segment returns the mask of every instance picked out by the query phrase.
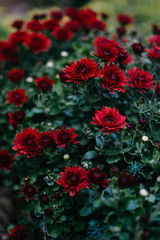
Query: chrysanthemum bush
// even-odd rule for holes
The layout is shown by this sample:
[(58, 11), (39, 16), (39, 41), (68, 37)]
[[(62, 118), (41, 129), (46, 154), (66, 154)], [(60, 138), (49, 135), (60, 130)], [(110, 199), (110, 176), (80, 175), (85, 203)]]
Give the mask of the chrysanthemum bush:
[(23, 199), (21, 209), (16, 215), (11, 217), (11, 225), (7, 227), (8, 235), (10, 240), (18, 240), (63, 239), (67, 240), (80, 239), (122, 240), (139, 239), (156, 239), (160, 232), (160, 207), (159, 203), (160, 195), (160, 94), (159, 73), (160, 45), (159, 27), (154, 25), (152, 35), (148, 37), (140, 35), (130, 26), (134, 20), (129, 14), (118, 14), (117, 19), (119, 24), (115, 33), (110, 33), (107, 29), (107, 13), (98, 14), (89, 9), (81, 9), (67, 8), (65, 12), (57, 11), (34, 15), (30, 21), (17, 20), (11, 24), (17, 30), (10, 35), (6, 41), (0, 41), (1, 95), (0, 94), (1, 126), (0, 172), (3, 184), (13, 189), (16, 197)]

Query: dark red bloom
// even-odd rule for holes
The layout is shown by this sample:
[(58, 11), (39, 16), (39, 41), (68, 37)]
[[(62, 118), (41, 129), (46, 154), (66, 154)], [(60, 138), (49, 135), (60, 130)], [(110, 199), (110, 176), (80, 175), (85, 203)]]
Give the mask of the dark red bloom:
[(9, 239), (10, 240), (27, 240), (28, 234), (27, 236), (27, 231), (26, 227), (25, 227), (21, 224), (18, 225), (13, 228), (9, 230), (12, 232), (9, 234), (8, 233)]
[(78, 19), (81, 23), (85, 24), (89, 23), (87, 22), (92, 20), (90, 19), (96, 18), (96, 13), (90, 9), (81, 9), (80, 11), (79, 9), (78, 15)]
[(75, 83), (81, 83), (86, 80), (91, 78), (95, 78), (100, 76), (100, 70), (98, 68), (98, 62), (97, 64), (94, 60), (88, 59), (85, 56), (83, 59), (79, 60), (75, 63), (76, 62), (71, 62), (71, 66), (66, 66), (66, 68), (65, 72), (68, 79), (67, 82), (71, 82), (73, 81)]
[(107, 18), (108, 20), (109, 16), (107, 13), (103, 12), (101, 14), (102, 19), (106, 20)]
[(22, 29), (23, 25), (24, 25), (24, 21), (22, 20), (16, 20), (12, 22), (11, 26), (17, 29), (18, 30)]
[(73, 32), (64, 26), (64, 27), (57, 26), (54, 30), (52, 34), (52, 36), (53, 36), (58, 40), (62, 40), (66, 41), (70, 40), (73, 36)]
[(43, 31), (44, 27), (44, 25), (38, 20), (32, 20), (27, 23), (26, 28), (34, 32), (38, 32)]
[(118, 180), (118, 184), (120, 188), (125, 188), (133, 186), (135, 182), (135, 177), (133, 175), (129, 174), (128, 173), (126, 169), (119, 177)]
[(160, 83), (158, 81), (155, 89), (155, 93), (156, 97), (160, 97)]
[(116, 30), (119, 36), (124, 36), (126, 33), (126, 28), (122, 26), (123, 27), (117, 27), (117, 29)]
[(47, 19), (49, 20), (45, 20), (43, 24), (44, 24), (44, 29), (48, 30), (49, 31), (53, 31), (55, 28), (56, 27), (58, 26), (58, 21), (55, 19)]
[(69, 21), (65, 23), (65, 27), (69, 29), (74, 32), (77, 31), (79, 31), (81, 27), (80, 21), (79, 23), (77, 20), (71, 20), (73, 21)]
[(15, 111), (12, 113), (8, 113), (9, 117), (9, 124), (15, 129), (17, 129), (18, 124), (22, 124), (24, 121), (25, 115), (26, 115), (24, 111), (20, 110), (19, 111)]
[(11, 33), (9, 37), (10, 41), (11, 41), (16, 44), (21, 43), (25, 43), (28, 37), (29, 37), (29, 33), (25, 31), (18, 31)]
[(128, 123), (127, 122), (125, 126), (127, 130), (131, 130), (133, 128), (133, 124), (129, 122)]
[(147, 121), (148, 120), (142, 117), (141, 116), (138, 120), (139, 124), (142, 126), (144, 126), (146, 123)]
[(64, 15), (64, 13), (62, 11), (58, 10), (54, 11), (51, 11), (50, 14), (51, 17), (58, 20), (61, 20)]
[(16, 90), (12, 90), (9, 92), (7, 92), (8, 97), (7, 95), (6, 97), (7, 101), (7, 103), (14, 103), (16, 107), (20, 106), (25, 102), (27, 101), (27, 95), (26, 95), (24, 90), (23, 89), (19, 89), (17, 88)]
[(50, 90), (52, 86), (55, 82), (56, 81), (53, 81), (46, 76), (42, 77), (37, 77), (35, 80), (37, 88), (43, 92)]
[(103, 127), (101, 131), (105, 131), (103, 132), (107, 135), (109, 133), (115, 133), (113, 132), (118, 131), (124, 127), (125, 123), (125, 121), (126, 117), (119, 114), (119, 111), (117, 109), (104, 106), (101, 111), (97, 110), (95, 112), (95, 117), (91, 118), (94, 120), (91, 123), (95, 125), (98, 125)]
[(149, 89), (153, 90), (154, 88), (153, 82), (154, 83), (153, 79), (153, 75), (150, 75), (149, 72), (145, 71), (142, 68), (141, 70), (138, 68), (133, 67), (130, 71), (128, 68), (127, 73), (129, 77), (127, 78), (129, 82), (129, 86), (133, 88), (138, 88), (140, 92), (140, 93), (144, 93), (146, 92), (145, 89)]
[(153, 34), (160, 35), (160, 26), (156, 25), (158, 24), (153, 24), (152, 28)]
[(32, 19), (37, 20), (41, 20), (46, 18), (46, 14), (44, 13), (37, 13), (33, 15), (32, 18)]
[(65, 9), (65, 11), (66, 15), (72, 18), (73, 19), (77, 19), (78, 17), (79, 10), (73, 7), (69, 7)]
[(26, 195), (26, 199), (33, 199), (34, 201), (35, 195), (36, 193), (37, 195), (39, 191), (33, 186), (33, 184), (28, 183), (30, 182), (25, 182), (25, 183), (22, 187), (21, 189), (23, 194)]
[(51, 45), (51, 43), (50, 39), (46, 37), (47, 36), (41, 33), (32, 33), (32, 35), (31, 33), (26, 41), (25, 45), (33, 51), (34, 51), (35, 54), (37, 54), (42, 51), (47, 52)]
[(14, 69), (9, 71), (7, 76), (10, 81), (14, 83), (16, 83), (20, 81), (24, 78), (24, 70), (18, 69)]
[(87, 178), (87, 174), (84, 170), (84, 168), (81, 168), (80, 170), (79, 166), (74, 165), (72, 168), (68, 167), (65, 168), (65, 172), (61, 172), (60, 174), (61, 176), (57, 182), (58, 184), (63, 186), (64, 187), (63, 191), (66, 192), (70, 191), (70, 196), (74, 197), (77, 190), (80, 194), (80, 189), (82, 188), (86, 189), (89, 188), (88, 185)]
[(68, 130), (67, 131), (65, 126), (63, 126), (61, 130), (56, 129), (55, 133), (52, 132), (54, 131), (50, 131), (51, 135), (55, 141), (55, 142), (57, 145), (57, 147), (61, 147), (66, 148), (64, 147), (68, 146), (69, 143), (76, 144), (80, 141), (76, 141), (75, 139), (78, 135), (74, 133), (75, 129), (73, 128)]
[(116, 61), (122, 64), (124, 64), (124, 63), (127, 59), (129, 56), (128, 52), (123, 49), (125, 48), (119, 48), (119, 53), (117, 58)]
[(93, 18), (89, 21), (88, 22), (87, 24), (86, 22), (87, 29), (92, 29), (100, 31), (104, 31), (106, 27), (106, 24), (102, 21), (95, 18)]
[(45, 194), (41, 194), (40, 196), (40, 200), (42, 204), (47, 204), (49, 201), (49, 197)]
[(124, 72), (121, 71), (120, 68), (113, 64), (110, 64), (109, 66), (106, 64), (104, 64), (103, 73), (102, 71), (103, 77), (103, 82), (101, 84), (103, 88), (107, 88), (113, 95), (114, 91), (126, 92), (124, 91), (126, 90), (122, 87), (127, 85), (127, 80), (125, 76)]
[(50, 133), (50, 132), (43, 131), (43, 132), (38, 133), (40, 134), (40, 138), (42, 143), (40, 144), (44, 147), (45, 147), (49, 145), (53, 142), (53, 139)]
[(63, 81), (67, 81), (68, 80), (67, 76), (65, 72), (65, 70), (61, 70), (59, 73), (59, 78)]
[(160, 148), (160, 141), (157, 142), (157, 147)]
[(99, 42), (94, 49), (96, 53), (94, 53), (92, 54), (102, 59), (103, 61), (108, 62), (115, 62), (118, 56), (119, 52), (119, 46), (116, 42), (112, 40), (108, 40), (108, 42), (107, 43), (103, 43)]
[(120, 24), (125, 25), (131, 24), (133, 21), (133, 20), (132, 16), (131, 16), (127, 14), (120, 14), (116, 16), (117, 19)]
[(109, 180), (105, 179), (107, 178), (107, 174), (99, 169), (98, 167), (94, 167), (96, 168), (92, 168), (88, 169), (87, 174), (88, 180), (90, 183), (94, 183), (94, 184), (102, 186), (103, 188), (107, 188), (107, 184), (109, 183)]
[(139, 43), (137, 42), (135, 43), (134, 43), (131, 45), (132, 49), (135, 54), (140, 54), (144, 52), (145, 52), (145, 48), (140, 41)]
[(97, 46), (98, 46), (102, 44), (107, 44), (111, 42), (111, 40), (105, 37), (99, 36), (97, 36), (93, 41), (93, 46), (97, 48)]
[(44, 213), (48, 216), (52, 216), (53, 214), (53, 209), (49, 208), (45, 209)]
[(12, 41), (0, 41), (0, 61), (4, 61), (6, 60), (11, 61), (15, 55), (16, 53), (16, 48)]
[(153, 46), (153, 49), (147, 49), (148, 53), (148, 58), (152, 60), (153, 61), (158, 61), (159, 63), (160, 59), (160, 47), (158, 46)]
[(15, 158), (14, 155), (12, 155), (9, 151), (5, 149), (1, 149), (0, 152), (0, 169), (8, 170), (9, 169), (12, 167), (14, 158)]
[(27, 157), (33, 157), (37, 154), (42, 154), (44, 149), (43, 148), (41, 141), (40, 134), (39, 134), (37, 129), (32, 129), (31, 127), (27, 129), (28, 130), (24, 129), (23, 128), (22, 133), (20, 133), (16, 134), (16, 139), (12, 142), (15, 144), (12, 148), (12, 149), (17, 151), (17, 155), (22, 155), (26, 154)]

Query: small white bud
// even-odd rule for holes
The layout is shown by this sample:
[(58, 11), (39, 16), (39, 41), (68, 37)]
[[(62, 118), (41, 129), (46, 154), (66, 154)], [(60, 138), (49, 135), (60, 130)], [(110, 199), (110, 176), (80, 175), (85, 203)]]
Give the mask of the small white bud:
[(48, 61), (46, 65), (48, 68), (52, 68), (54, 65), (53, 61)]
[(157, 182), (160, 183), (160, 176), (158, 177), (157, 178)]
[(88, 163), (84, 163), (83, 165), (86, 169), (87, 167), (88, 169), (89, 165)]
[(147, 142), (149, 140), (148, 137), (149, 136), (142, 136), (142, 141)]
[(67, 51), (63, 51), (59, 54), (63, 57), (67, 57), (68, 56), (68, 52)]
[(68, 160), (70, 158), (69, 154), (66, 154), (63, 156), (64, 160)]
[(26, 80), (26, 82), (33, 82), (33, 78), (31, 77), (27, 77)]
[(139, 196), (146, 197), (147, 197), (149, 193), (148, 192), (146, 189), (140, 189), (139, 194), (141, 195)]

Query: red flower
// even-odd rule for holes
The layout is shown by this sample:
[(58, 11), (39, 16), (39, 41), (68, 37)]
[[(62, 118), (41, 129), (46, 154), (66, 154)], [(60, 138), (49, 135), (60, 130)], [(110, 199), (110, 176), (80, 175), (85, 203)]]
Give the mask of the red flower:
[(155, 93), (156, 97), (160, 97), (160, 83), (158, 81), (155, 89)]
[(117, 58), (116, 61), (122, 64), (126, 61), (129, 56), (128, 52), (123, 49), (125, 48), (119, 48), (119, 53)]
[(51, 132), (42, 131), (44, 132), (40, 132), (41, 145), (44, 147), (48, 146), (49, 145), (53, 142), (53, 139), (50, 133)]
[(100, 31), (104, 31), (106, 27), (106, 24), (102, 21), (95, 18), (92, 18), (87, 24), (86, 22), (87, 29), (92, 29)]
[(67, 76), (65, 72), (65, 70), (61, 70), (59, 73), (59, 78), (63, 81), (67, 81), (68, 80)]
[(15, 158), (14, 155), (12, 155), (9, 151), (5, 149), (1, 149), (0, 152), (0, 169), (8, 170), (9, 169), (12, 167), (14, 158)]
[(58, 21), (55, 19), (48, 19), (50, 20), (45, 20), (43, 24), (44, 24), (44, 29), (48, 30), (49, 31), (53, 31), (55, 28), (56, 27), (58, 26)]
[(86, 24), (92, 19), (96, 17), (96, 13), (90, 9), (81, 9), (80, 11), (79, 9), (78, 15), (78, 19), (81, 23)]
[(41, 139), (37, 129), (32, 129), (31, 127), (27, 129), (28, 130), (24, 129), (23, 128), (22, 133), (20, 133), (16, 134), (16, 139), (12, 142), (16, 145), (12, 147), (12, 149), (17, 151), (17, 155), (22, 155), (26, 154), (27, 157), (33, 157), (37, 154), (42, 154), (43, 152), (43, 148), (41, 144)]
[(26, 227), (25, 227), (21, 224), (14, 227), (15, 228), (10, 229), (11, 233), (7, 236), (9, 236), (9, 240), (27, 240), (27, 231)]
[(20, 81), (24, 78), (24, 71), (19, 69), (14, 69), (10, 71), (9, 71), (7, 76), (10, 81), (14, 83), (16, 83)]
[(133, 19), (130, 15), (126, 14), (120, 14), (116, 16), (117, 19), (120, 24), (124, 25), (131, 24), (133, 21)]
[(75, 129), (73, 128), (68, 130), (67, 131), (65, 126), (64, 125), (61, 130), (61, 131), (57, 129), (56, 130), (54, 134), (53, 131), (50, 131), (51, 135), (55, 141), (57, 145), (57, 147), (61, 147), (66, 148), (64, 147), (68, 146), (69, 143), (76, 144), (80, 141), (76, 141), (75, 139), (78, 135), (74, 133)]
[(61, 176), (57, 182), (58, 184), (63, 186), (64, 187), (63, 191), (66, 192), (70, 191), (70, 196), (74, 197), (77, 190), (80, 194), (80, 189), (82, 188), (86, 189), (89, 188), (88, 185), (87, 179), (87, 175), (83, 168), (80, 169), (79, 166), (74, 165), (72, 168), (68, 167), (65, 168), (65, 172), (61, 172), (60, 174)]
[(126, 90), (122, 87), (127, 85), (127, 80), (125, 76), (124, 72), (121, 71), (120, 68), (113, 64), (110, 64), (109, 66), (106, 64), (105, 63), (103, 70), (103, 80), (102, 84), (101, 84), (103, 88), (107, 88), (113, 95), (114, 91), (126, 92), (124, 91)]
[(31, 33), (26, 41), (25, 45), (30, 48), (30, 49), (34, 51), (35, 55), (36, 54), (42, 51), (48, 51), (49, 47), (50, 49), (51, 43), (50, 39), (47, 38), (46, 35), (45, 35), (41, 33), (32, 33), (32, 35)]
[(8, 41), (0, 41), (0, 61), (8, 60), (8, 61), (12, 60), (16, 53), (16, 49), (14, 44), (12, 43), (14, 42)]
[(124, 36), (126, 33), (126, 28), (122, 26), (123, 27), (117, 27), (116, 32), (117, 32), (119, 36)]
[(65, 9), (65, 11), (66, 15), (74, 19), (77, 19), (78, 17), (79, 10), (73, 7), (69, 7)]
[(35, 79), (36, 85), (38, 89), (44, 92), (50, 90), (52, 86), (55, 82), (56, 81), (53, 81), (46, 76), (42, 77), (38, 77)]
[[(131, 55), (128, 54), (128, 57), (121, 63), (124, 64), (129, 64), (133, 63), (133, 59)], [(118, 56), (118, 58), (119, 58), (119, 57)], [(117, 60), (118, 62), (118, 59)]]
[(20, 110), (18, 111), (14, 111), (14, 113), (8, 113), (9, 117), (9, 123), (12, 127), (13, 126), (14, 129), (17, 129), (18, 124), (22, 124), (24, 121), (25, 115), (26, 115), (24, 111)]
[(32, 20), (28, 22), (26, 26), (26, 28), (34, 32), (38, 32), (43, 31), (44, 27), (42, 23), (38, 20)]
[(103, 188), (107, 188), (107, 183), (108, 185), (109, 180), (106, 179), (107, 175), (106, 173), (102, 171), (97, 167), (93, 168), (92, 170), (92, 168), (88, 169), (87, 174), (89, 182), (94, 183), (94, 184), (102, 186)]
[(21, 190), (22, 190), (21, 194), (22, 193), (26, 195), (26, 199), (30, 199), (34, 200), (35, 196), (35, 193), (36, 195), (39, 191), (33, 186), (33, 184), (28, 183), (30, 182), (24, 182), (26, 183), (22, 186)]
[(110, 40), (106, 43), (101, 43), (99, 42), (96, 47), (96, 48), (93, 49), (97, 52), (92, 54), (102, 59), (103, 61), (108, 62), (115, 62), (118, 56), (119, 52), (119, 46), (115, 41), (111, 40)]
[(79, 31), (81, 27), (81, 24), (76, 20), (71, 20), (73, 21), (69, 21), (65, 23), (65, 27), (74, 32), (75, 31)]
[(25, 43), (27, 38), (29, 37), (29, 33), (25, 31), (17, 31), (11, 34), (10, 35), (9, 37), (10, 41), (11, 41), (16, 44), (21, 43)]
[(144, 69), (139, 70), (139, 68), (135, 68), (135, 67), (130, 70), (128, 68), (127, 73), (129, 77), (127, 78), (130, 83), (129, 84), (130, 87), (134, 88), (138, 88), (140, 92), (140, 93), (144, 93), (146, 92), (145, 89), (152, 89), (153, 91), (154, 87), (153, 83), (154, 83), (153, 79), (153, 75), (150, 75), (149, 72), (142, 70)]
[(41, 20), (46, 18), (46, 14), (44, 13), (37, 13), (33, 15), (32, 18), (32, 19), (37, 20)]
[(152, 61), (156, 61), (154, 60), (159, 61), (160, 61), (160, 47), (158, 46), (153, 46), (153, 49), (147, 49), (148, 53), (148, 59), (149, 57)]
[(76, 62), (71, 62), (71, 66), (66, 66), (66, 68), (65, 72), (68, 79), (67, 82), (71, 82), (74, 81), (74, 83), (81, 83), (86, 80), (91, 78), (95, 78), (100, 76), (100, 70), (98, 70), (98, 62), (97, 64), (94, 60), (88, 59), (85, 56), (83, 59), (79, 60), (75, 63)]
[(158, 24), (153, 24), (152, 28), (153, 34), (155, 34), (160, 35), (160, 26), (156, 25)]
[(73, 32), (69, 30), (69, 29), (64, 26), (64, 27), (57, 26), (54, 30), (52, 34), (52, 36), (53, 36), (58, 40), (66, 40), (66, 41), (70, 40), (73, 36)]
[(94, 120), (91, 123), (95, 125), (99, 125), (103, 127), (103, 129), (99, 131), (105, 131), (103, 132), (107, 135), (109, 133), (115, 133), (113, 132), (118, 131), (124, 127), (125, 123), (125, 121), (126, 117), (119, 114), (119, 111), (117, 109), (104, 106), (101, 111), (97, 110), (95, 112), (95, 117), (91, 118)]
[(111, 42), (111, 40), (105, 37), (99, 36), (97, 36), (93, 41), (93, 46), (97, 48), (97, 46), (101, 45), (102, 44), (109, 44), (107, 43)]
[(27, 101), (27, 95), (26, 95), (24, 90), (23, 89), (19, 89), (17, 88), (16, 90), (12, 90), (8, 92), (7, 93), (8, 96), (6, 96), (7, 102), (8, 103), (14, 103), (16, 107), (20, 106), (25, 102)]
[(54, 11), (51, 11), (50, 14), (51, 17), (58, 20), (61, 20), (64, 15), (64, 13), (62, 11), (58, 10)]
[(16, 20), (12, 22), (11, 26), (17, 29), (18, 30), (20, 30), (24, 24), (24, 21), (22, 20)]
[(134, 43), (131, 45), (132, 49), (135, 54), (140, 54), (144, 52), (145, 52), (145, 47), (141, 44), (143, 43), (138, 42), (140, 43), (137, 42), (135, 43)]
[(118, 182), (119, 187), (124, 188), (130, 187), (134, 185), (135, 181), (135, 177), (133, 175), (129, 174), (128, 173), (126, 169), (119, 177)]

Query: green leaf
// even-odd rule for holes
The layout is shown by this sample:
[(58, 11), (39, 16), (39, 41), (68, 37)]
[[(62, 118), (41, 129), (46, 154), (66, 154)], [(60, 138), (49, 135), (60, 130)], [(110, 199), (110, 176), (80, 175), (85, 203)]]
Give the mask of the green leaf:
[(121, 158), (121, 155), (117, 155), (115, 156), (111, 156), (107, 158), (106, 162), (110, 164), (118, 162)]
[(53, 225), (47, 224), (47, 232), (49, 236), (54, 238), (58, 238), (62, 230), (63, 226), (63, 224), (51, 224)]
[(111, 148), (105, 149), (104, 154), (109, 156), (113, 156), (118, 154), (120, 151), (120, 149), (115, 147), (113, 147)]
[(85, 153), (84, 158), (88, 160), (95, 158), (99, 155), (98, 154), (96, 151), (92, 150), (93, 151), (87, 151), (89, 152)]
[(92, 206), (86, 206), (82, 208), (79, 213), (81, 214), (79, 215), (84, 217), (90, 215), (93, 211), (93, 210)]

